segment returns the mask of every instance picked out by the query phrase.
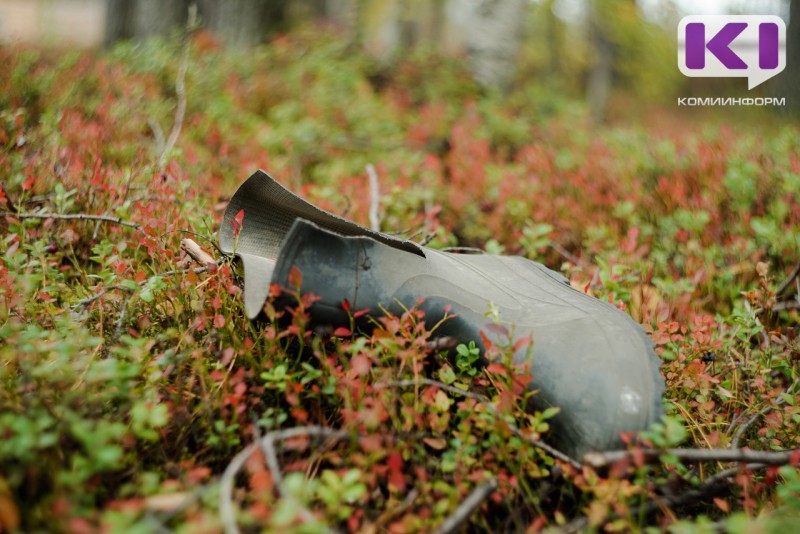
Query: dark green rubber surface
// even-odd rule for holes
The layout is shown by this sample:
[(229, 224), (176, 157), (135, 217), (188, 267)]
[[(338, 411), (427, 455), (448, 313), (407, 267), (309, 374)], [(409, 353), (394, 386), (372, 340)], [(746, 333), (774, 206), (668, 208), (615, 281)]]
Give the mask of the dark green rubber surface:
[[(480, 331), (494, 341), (486, 314), (490, 306), (499, 311), (499, 320), (515, 337), (530, 336), (534, 339), (531, 389), (537, 390), (531, 409), (558, 406), (562, 410), (551, 422), (550, 443), (575, 457), (590, 451), (622, 447), (619, 433), (644, 430), (661, 416), (664, 383), (651, 342), (638, 324), (622, 311), (570, 287), (563, 276), (522, 257), (450, 254), (378, 233), (313, 206), (282, 187), (267, 174), (259, 170), (238, 189), (227, 208), (220, 233), (221, 250), (238, 255), (245, 265), (245, 309), (250, 319), (258, 318), (272, 282), (289, 288), (289, 271), (294, 265), (303, 275), (302, 291), (315, 293), (321, 299), (310, 308), (312, 321), (320, 325), (349, 326), (349, 319), (340, 306), (346, 298), (354, 309), (369, 308), (372, 316), (380, 316), (384, 309), (396, 313), (424, 298), (422, 305), (429, 328), (441, 320), (447, 305), (458, 316), (448, 320), (435, 332), (466, 342), (472, 340), (482, 347)], [(230, 222), (241, 209), (245, 217), (240, 235), (235, 240)], [(529, 353), (521, 350), (516, 359), (529, 358)]]

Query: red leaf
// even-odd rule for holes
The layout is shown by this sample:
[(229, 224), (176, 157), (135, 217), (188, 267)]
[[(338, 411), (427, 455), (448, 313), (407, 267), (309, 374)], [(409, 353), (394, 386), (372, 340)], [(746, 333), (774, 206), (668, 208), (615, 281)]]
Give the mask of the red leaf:
[(366, 314), (370, 311), (369, 308), (365, 308), (360, 310), (359, 310), (354, 313), (353, 314), (353, 318), (358, 318)]
[(479, 333), (482, 341), (488, 352), (492, 349), (493, 345), (491, 341), (486, 335), (483, 330), (480, 330)]
[(35, 180), (33, 176), (30, 176), (21, 186), (24, 191), (27, 191), (31, 189), (33, 185)]
[(371, 366), (371, 361), (366, 355), (360, 354), (353, 357), (350, 362), (351, 368), (356, 375), (361, 376), (367, 375), (369, 373)]
[(403, 473), (403, 461), (402, 456), (399, 452), (395, 451), (389, 454), (387, 459), (388, 475), (388, 479), (389, 485), (393, 486), (402, 492), (405, 488), (405, 481)]
[(215, 328), (219, 329), (224, 327), (226, 322), (224, 316), (220, 314), (216, 314), (218, 315), (215, 315), (213, 323)]
[(499, 336), (505, 337), (509, 337), (509, 331), (504, 325), (492, 323), (486, 324), (486, 329), (491, 332)]
[(288, 279), (289, 285), (297, 289), (300, 289), (302, 285), (303, 279), (302, 273), (297, 267), (293, 265), (289, 270)]
[(531, 336), (523, 336), (516, 341), (513, 348), (513, 351), (516, 352), (520, 351), (523, 347), (530, 346), (533, 342)]
[(443, 450), (447, 444), (445, 439), (441, 438), (435, 438), (427, 437), (422, 439), (423, 442), (430, 447), (436, 450)]
[(235, 215), (234, 220), (231, 220), (230, 223), (233, 229), (233, 238), (237, 237), (243, 226), (244, 210), (242, 209)]
[(507, 370), (506, 366), (501, 363), (494, 362), (496, 363), (492, 363), (486, 367), (486, 372), (496, 374), (506, 374)]
[(202, 465), (201, 467), (197, 467), (189, 471), (186, 476), (189, 484), (194, 485), (199, 483), (209, 478), (211, 474), (211, 469)]
[(334, 335), (338, 337), (348, 337), (352, 336), (352, 333), (348, 328), (344, 327), (337, 327), (334, 331)]
[(729, 506), (728, 502), (723, 499), (719, 498), (714, 498), (713, 500), (717, 507), (724, 512), (727, 513), (729, 512)]
[(141, 270), (140, 270), (136, 272), (135, 277), (135, 281), (138, 283), (142, 283), (146, 278), (146, 274)]
[(341, 305), (345, 312), (348, 313), (350, 312), (351, 307), (349, 302), (348, 299), (343, 299)]

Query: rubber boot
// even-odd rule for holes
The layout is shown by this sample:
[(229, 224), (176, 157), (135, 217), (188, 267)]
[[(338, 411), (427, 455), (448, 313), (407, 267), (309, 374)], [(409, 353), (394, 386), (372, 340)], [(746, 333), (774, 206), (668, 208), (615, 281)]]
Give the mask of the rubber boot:
[[(589, 451), (615, 449), (623, 445), (619, 434), (644, 430), (661, 416), (664, 381), (659, 372), (659, 361), (646, 334), (628, 315), (614, 307), (572, 288), (564, 277), (540, 264), (521, 257), (451, 254), (374, 231), (313, 206), (284, 188), (262, 170), (250, 177), (234, 194), (226, 211), (220, 234), (220, 248), (227, 254), (236, 254), (244, 263), (246, 314), (253, 320), (261, 314), (271, 283), (290, 288), (290, 271), (295, 266), (302, 274), (302, 293), (310, 292), (320, 298), (309, 310), (313, 324), (350, 327), (350, 318), (341, 304), (347, 298), (353, 310), (369, 309), (371, 317), (379, 317), (387, 311), (394, 314), (415, 306), (425, 311), (425, 324), (431, 329), (448, 313), (449, 318), (436, 329), (435, 335), (452, 337), (463, 343), (473, 342), (485, 352), (482, 334), (493, 343), (509, 341), (497, 338), (500, 325), (516, 339), (528, 335), (534, 342), (533, 354), (524, 346), (513, 356), (529, 366), (534, 377), (528, 388), (537, 392), (532, 398), (530, 409), (541, 410), (554, 405), (561, 410), (550, 422), (549, 443), (577, 458)], [(236, 238), (232, 221), (244, 209), (243, 224)], [(491, 307), (494, 317), (490, 320), (486, 315)]]

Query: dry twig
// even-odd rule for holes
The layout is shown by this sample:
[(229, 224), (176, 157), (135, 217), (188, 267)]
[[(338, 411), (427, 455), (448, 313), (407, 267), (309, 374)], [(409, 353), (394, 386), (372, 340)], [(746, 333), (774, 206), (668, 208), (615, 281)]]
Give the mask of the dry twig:
[[(648, 516), (660, 509), (672, 508), (703, 500), (718, 494), (729, 484), (729, 479), (741, 471), (741, 466), (727, 469), (707, 478), (697, 487), (675, 495), (667, 496), (660, 496), (652, 499), (638, 507), (633, 508), (628, 511), (627, 515), (631, 517), (639, 517)], [(561, 532), (570, 533), (581, 532), (587, 528), (589, 523), (588, 518), (582, 516), (572, 521), (563, 528)], [(748, 464), (744, 467), (750, 471), (764, 469), (766, 464)], [(605, 519), (602, 524), (606, 524), (620, 517), (616, 512)], [(594, 526), (598, 528), (603, 525)]]
[(585, 463), (594, 467), (602, 467), (626, 459), (632, 459), (640, 455), (647, 462), (659, 462), (661, 457), (665, 455), (672, 456), (683, 462), (748, 462), (769, 465), (784, 465), (790, 463), (795, 455), (800, 455), (800, 449), (795, 449), (779, 451), (755, 451), (747, 449), (697, 449), (669, 448), (667, 449), (648, 449), (595, 452), (589, 453), (584, 456)]
[[(108, 287), (93, 295), (77, 302), (73, 307), (75, 309), (86, 307), (107, 294), (114, 291), (119, 291), (132, 292), (136, 289), (126, 286), (114, 285)], [(157, 278), (162, 278), (182, 274), (189, 272), (189, 268), (177, 269), (156, 274), (138, 283), (139, 288), (145, 285), (151, 280)], [(207, 271), (209, 267), (200, 267), (192, 269), (195, 274), (199, 274)], [(223, 258), (219, 260), (220, 263), (225, 259)]]
[(794, 269), (790, 275), (785, 279), (775, 291), (775, 295), (778, 296), (790, 286), (792, 282), (800, 276), (800, 262)]
[(23, 219), (44, 219), (67, 220), (88, 220), (104, 222), (115, 224), (136, 229), (142, 228), (139, 224), (121, 219), (121, 218), (103, 215), (96, 215), (79, 213), (75, 214), (38, 213), (22, 213), (0, 212), (0, 216), (6, 217), (7, 216)]
[(202, 266), (206, 266), (210, 263), (215, 263), (215, 261), (211, 255), (201, 248), (195, 241), (190, 238), (182, 238), (180, 244), (180, 248), (197, 263)]
[[(331, 440), (339, 440), (352, 436), (350, 432), (319, 426), (305, 426), (270, 432), (238, 453), (227, 466), (220, 480), (220, 518), (223, 524), (226, 534), (236, 534), (240, 533), (236, 520), (233, 498), (233, 489), (235, 477), (244, 465), (249, 457), (260, 447), (264, 453), (266, 462), (272, 478), (279, 495), (285, 498), (292, 498), (283, 486), (283, 480), (282, 473), (275, 449), (275, 442), (302, 436), (312, 436), (321, 437)], [(301, 506), (301, 514), (305, 520), (314, 520), (310, 512)]]
[(472, 513), (496, 490), (498, 486), (496, 480), (489, 480), (474, 489), (452, 514), (448, 516), (434, 532), (434, 534), (449, 534), (457, 531), (462, 524), (467, 521)]
[[(747, 430), (757, 421), (762, 417), (779, 406), (780, 406), (786, 403), (785, 397), (780, 397), (774, 406), (766, 406), (754, 414), (738, 427), (736, 432), (732, 440), (731, 445), (731, 449), (737, 449), (742, 438)], [(794, 392), (800, 380), (797, 380), (788, 388), (786, 393), (792, 395)]]

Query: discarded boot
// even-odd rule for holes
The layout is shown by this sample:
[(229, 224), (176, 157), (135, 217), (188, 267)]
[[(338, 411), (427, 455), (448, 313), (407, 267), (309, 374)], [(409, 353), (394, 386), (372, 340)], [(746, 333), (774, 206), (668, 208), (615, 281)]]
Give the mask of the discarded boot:
[[(622, 446), (620, 433), (642, 431), (659, 418), (664, 385), (652, 344), (639, 325), (622, 311), (570, 287), (565, 277), (523, 257), (451, 254), (374, 231), (317, 208), (285, 189), (266, 173), (258, 171), (239, 187), (228, 205), (220, 233), (220, 246), (224, 253), (235, 254), (243, 261), (245, 281), (244, 297), (246, 314), (253, 320), (260, 315), (272, 283), (288, 288), (292, 266), (302, 273), (302, 293), (310, 292), (321, 298), (308, 310), (315, 325), (350, 326), (350, 320), (341, 303), (347, 298), (354, 310), (367, 308), (374, 318), (415, 306), (420, 299), (428, 328), (442, 320), (448, 308), (454, 315), (437, 328), (436, 335), (453, 337), (464, 344), (472, 340), (484, 351), (481, 332), (493, 342), (497, 340), (485, 314), (490, 307), (499, 312), (499, 323), (516, 337), (531, 336), (534, 340), (531, 385), (533, 410), (556, 406), (561, 410), (551, 421), (550, 443), (573, 456)], [(233, 220), (244, 209), (242, 230), (235, 236)], [(523, 348), (514, 357), (519, 360), (531, 357)]]

